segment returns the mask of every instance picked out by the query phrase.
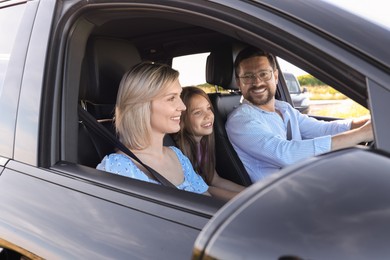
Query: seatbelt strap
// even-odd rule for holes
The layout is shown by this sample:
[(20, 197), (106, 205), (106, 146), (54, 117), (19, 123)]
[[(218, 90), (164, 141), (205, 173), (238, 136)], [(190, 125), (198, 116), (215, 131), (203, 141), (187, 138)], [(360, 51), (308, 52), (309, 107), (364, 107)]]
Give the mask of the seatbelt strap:
[(173, 188), (177, 188), (177, 187), (156, 171), (152, 168), (144, 163), (132, 152), (122, 143), (118, 140), (119, 139), (115, 136), (108, 130), (103, 126), (97, 122), (97, 121), (89, 112), (85, 110), (80, 106), (78, 106), (78, 111), (79, 117), (85, 125), (85, 126), (91, 130), (95, 133), (102, 137), (110, 143), (115, 147), (119, 149), (126, 154), (136, 161), (148, 170), (153, 177), (158, 181), (165, 186)]
[(288, 120), (287, 125), (287, 140), (290, 140), (288, 141), (292, 140), (292, 133), (290, 120)]

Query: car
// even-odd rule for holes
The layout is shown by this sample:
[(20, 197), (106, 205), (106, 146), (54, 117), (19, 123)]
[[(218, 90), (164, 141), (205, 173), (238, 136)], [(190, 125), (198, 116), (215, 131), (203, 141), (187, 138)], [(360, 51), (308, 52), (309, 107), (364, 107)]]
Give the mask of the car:
[[(389, 257), (390, 224), (388, 220), (390, 176), (390, 119), (386, 111), (390, 109), (390, 75), (389, 30), (323, 1), (173, 0), (74, 0), (70, 1), (28, 0), (0, 1), (0, 239), (0, 259), (276, 259), (385, 259)], [(220, 175), (248, 187), (227, 204), (212, 197), (187, 192), (100, 171), (94, 168), (104, 155), (114, 150), (106, 132), (112, 133), (113, 109), (120, 78), (126, 70), (142, 60), (171, 64), (175, 58), (198, 53), (208, 54), (205, 66), (206, 82), (217, 90), (209, 94), (215, 109), (215, 123), (217, 170)], [(375, 138), (374, 142), (316, 156), (287, 167), (264, 181), (251, 183), (242, 165), (226, 137), (223, 124), (227, 114), (240, 103), (241, 93), (234, 84), (233, 61), (239, 50), (248, 45), (260, 47), (295, 65), (336, 89), (370, 110)], [(281, 77), (278, 83), (277, 98), (293, 104), (286, 83)], [(323, 116), (322, 120), (337, 120)], [(102, 135), (97, 129), (107, 129)]]
[(310, 100), (307, 94), (307, 90), (304, 86), (303, 90), (294, 74), (287, 72), (283, 72), (283, 75), (287, 85), (287, 87), (292, 99), (294, 107), (300, 111), (302, 113), (306, 114), (309, 112)]

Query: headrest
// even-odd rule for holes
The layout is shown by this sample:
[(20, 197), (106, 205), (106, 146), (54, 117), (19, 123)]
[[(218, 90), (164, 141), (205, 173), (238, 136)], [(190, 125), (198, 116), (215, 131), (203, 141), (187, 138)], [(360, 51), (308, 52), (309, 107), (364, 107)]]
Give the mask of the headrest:
[(137, 63), (142, 62), (138, 51), (132, 43), (124, 40), (98, 37), (90, 39), (87, 45), (85, 58), (83, 66), (82, 79), (82, 85), (80, 91), (80, 99), (99, 104), (115, 104), (119, 84), (124, 73)]
[(229, 45), (225, 45), (212, 51), (209, 55), (207, 59), (206, 68), (206, 79), (207, 83), (223, 87), (225, 89), (229, 89), (236, 90), (238, 89), (233, 78), (233, 58), (232, 47)]

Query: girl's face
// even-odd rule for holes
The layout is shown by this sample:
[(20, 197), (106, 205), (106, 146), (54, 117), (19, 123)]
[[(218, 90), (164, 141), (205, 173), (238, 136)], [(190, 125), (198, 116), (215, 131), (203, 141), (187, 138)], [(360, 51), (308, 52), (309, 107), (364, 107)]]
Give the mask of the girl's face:
[(211, 105), (206, 98), (200, 95), (194, 95), (191, 99), (189, 103), (188, 117), (190, 125), (188, 126), (190, 131), (195, 135), (196, 141), (200, 141), (203, 136), (210, 135), (213, 131), (214, 116)]
[(182, 88), (178, 80), (173, 81), (175, 82), (169, 83), (170, 85), (162, 95), (151, 102), (151, 127), (153, 131), (163, 134), (174, 133), (178, 132), (180, 129), (180, 121), (181, 113), (186, 110), (186, 107), (182, 101), (180, 97), (181, 92)]

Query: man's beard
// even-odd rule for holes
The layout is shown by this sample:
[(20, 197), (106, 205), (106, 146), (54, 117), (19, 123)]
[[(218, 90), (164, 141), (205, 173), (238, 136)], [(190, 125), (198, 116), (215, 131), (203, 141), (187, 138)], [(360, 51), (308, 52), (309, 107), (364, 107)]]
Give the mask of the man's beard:
[(255, 97), (252, 95), (251, 94), (253, 89), (255, 89), (258, 87), (251, 87), (247, 92), (244, 98), (253, 104), (253, 105), (258, 106), (266, 105), (267, 104), (273, 99), (274, 93), (271, 93), (270, 89), (268, 88), (265, 89), (267, 90), (263, 94), (261, 98)]

